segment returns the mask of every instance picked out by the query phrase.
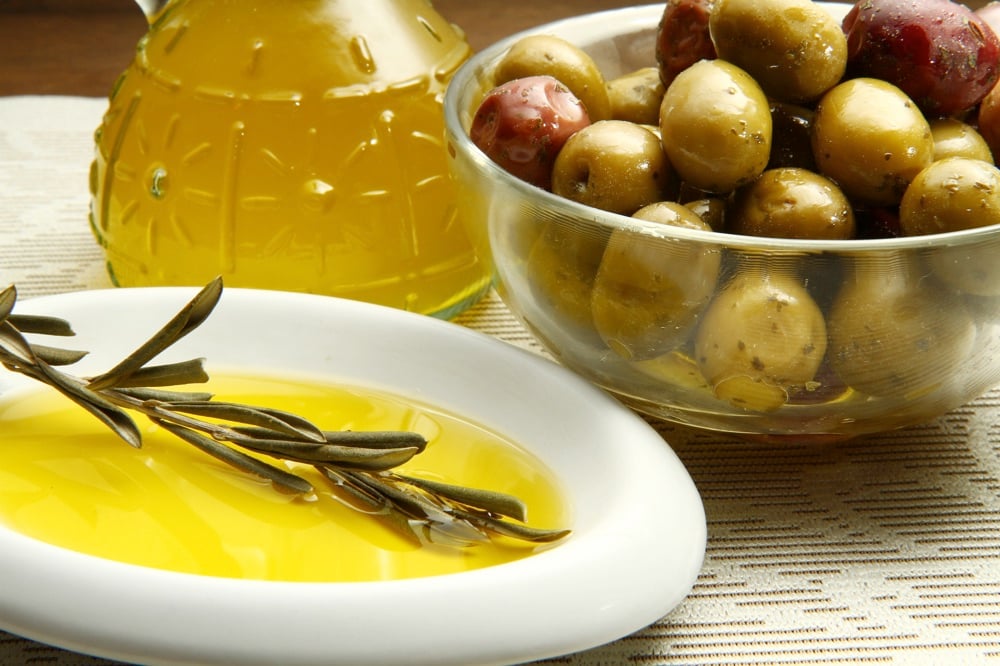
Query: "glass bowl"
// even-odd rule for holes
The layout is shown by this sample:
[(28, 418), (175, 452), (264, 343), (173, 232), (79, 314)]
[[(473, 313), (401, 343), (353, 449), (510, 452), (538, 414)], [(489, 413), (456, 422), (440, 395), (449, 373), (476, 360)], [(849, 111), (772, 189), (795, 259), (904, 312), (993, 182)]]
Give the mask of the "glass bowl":
[[(460, 188), (459, 207), (483, 259), (491, 262), (498, 291), (506, 304), (557, 360), (638, 411), (673, 422), (761, 439), (834, 441), (924, 422), (964, 404), (1000, 382), (1000, 225), (920, 237), (833, 241), (771, 239), (667, 226), (610, 213), (567, 200), (515, 178), (494, 163), (469, 140), (467, 131), (482, 95), (492, 87), (491, 68), (522, 32), (479, 52), (457, 72), (445, 96), (445, 119), (451, 171)], [(530, 30), (563, 37), (590, 53), (608, 79), (654, 64), (654, 40), (663, 5), (647, 5), (580, 16)], [(832, 14), (848, 7), (824, 3)]]

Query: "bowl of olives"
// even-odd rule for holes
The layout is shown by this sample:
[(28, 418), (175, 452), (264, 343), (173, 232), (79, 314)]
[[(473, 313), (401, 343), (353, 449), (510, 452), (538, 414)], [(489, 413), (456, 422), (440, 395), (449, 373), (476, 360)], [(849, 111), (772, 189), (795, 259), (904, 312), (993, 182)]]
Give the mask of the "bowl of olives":
[(512, 36), (479, 52), (455, 74), (445, 98), (445, 120), (451, 172), (460, 185), (457, 206), (507, 305), (557, 360), (645, 415), (752, 438), (833, 441), (904, 427), (936, 418), (1000, 384), (1000, 174), (992, 155), (1000, 149), (1000, 44), (986, 16), (949, 0), (867, 0), (856, 5), (793, 0), (671, 0), (665, 4), (640, 6), (575, 17)]

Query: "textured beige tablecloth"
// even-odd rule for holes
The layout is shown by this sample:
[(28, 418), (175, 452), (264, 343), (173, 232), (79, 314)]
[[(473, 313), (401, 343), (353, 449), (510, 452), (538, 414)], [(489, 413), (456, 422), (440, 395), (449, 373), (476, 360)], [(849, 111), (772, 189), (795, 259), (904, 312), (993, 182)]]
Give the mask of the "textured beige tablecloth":
[[(974, 664), (1000, 661), (1000, 391), (995, 391), (928, 425), (833, 446), (761, 445), (654, 423), (685, 463), (704, 498), (709, 538), (705, 565), (692, 594), (674, 611), (655, 624), (615, 643), (552, 662), (584, 666), (620, 664)], [(87, 224), (87, 174), (92, 151), (91, 136), (105, 105), (101, 99), (53, 98), (0, 98), (0, 284), (17, 283), (21, 297), (110, 286)], [(533, 350), (541, 350), (495, 297), (488, 298), (459, 318), (459, 323)], [(0, 633), (0, 663), (98, 664), (104, 662)]]

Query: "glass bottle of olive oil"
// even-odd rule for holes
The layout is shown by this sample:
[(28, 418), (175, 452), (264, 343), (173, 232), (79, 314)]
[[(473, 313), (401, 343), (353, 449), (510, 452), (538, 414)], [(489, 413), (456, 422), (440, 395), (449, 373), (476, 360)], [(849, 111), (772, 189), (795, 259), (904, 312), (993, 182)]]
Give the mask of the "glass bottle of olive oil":
[(421, 0), (171, 0), (150, 18), (150, 30), (139, 42), (134, 60), (115, 85), (103, 121), (95, 134), (96, 156), (91, 169), (91, 227), (105, 251), (111, 277), (118, 286), (200, 285), (221, 274), (227, 285), (330, 294), (448, 318), (476, 300), (489, 285), (485, 269), (476, 258), (454, 206), (454, 186), (448, 175), (443, 137), (442, 95), (451, 75), (471, 53), (462, 33)]

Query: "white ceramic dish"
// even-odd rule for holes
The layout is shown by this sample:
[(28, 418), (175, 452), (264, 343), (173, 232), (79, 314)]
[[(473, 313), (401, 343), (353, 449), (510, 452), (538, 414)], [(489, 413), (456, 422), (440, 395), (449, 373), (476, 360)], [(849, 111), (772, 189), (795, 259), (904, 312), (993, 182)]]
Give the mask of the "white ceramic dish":
[[(131, 662), (221, 664), (476, 664), (520, 662), (582, 650), (629, 634), (663, 617), (687, 595), (701, 567), (706, 541), (705, 515), (697, 490), (678, 458), (645, 421), (556, 364), (454, 324), (371, 305), (310, 295), (230, 289), (207, 322), (169, 351), (162, 360), (205, 356), (211, 365), (239, 366), (242, 359), (255, 358), (253, 369), (317, 375), (328, 379), (401, 393), (465, 416), (519, 442), (549, 466), (561, 483), (571, 508), (573, 534), (557, 547), (509, 564), (452, 575), (377, 583), (284, 583), (213, 578), (122, 564), (52, 546), (0, 528), (0, 628), (73, 650)], [(78, 335), (67, 346), (92, 352), (71, 370), (79, 375), (106, 369), (165, 322), (196, 293), (190, 288), (161, 288), (84, 292), (21, 301), (14, 312), (57, 315), (69, 319)], [(0, 373), (0, 391), (30, 380)]]

